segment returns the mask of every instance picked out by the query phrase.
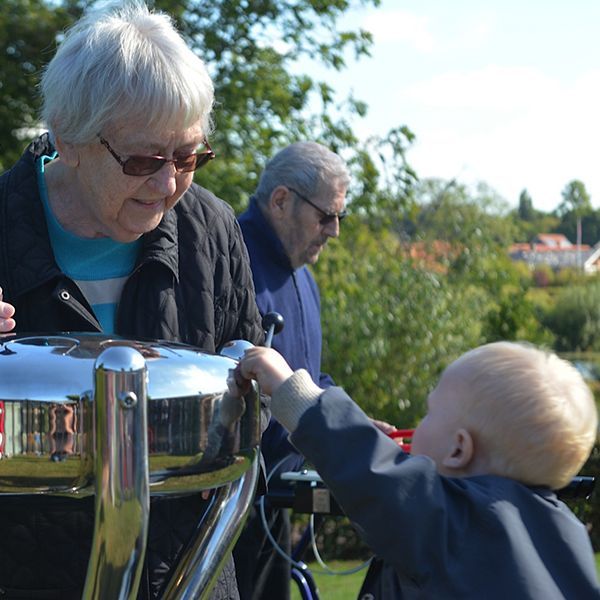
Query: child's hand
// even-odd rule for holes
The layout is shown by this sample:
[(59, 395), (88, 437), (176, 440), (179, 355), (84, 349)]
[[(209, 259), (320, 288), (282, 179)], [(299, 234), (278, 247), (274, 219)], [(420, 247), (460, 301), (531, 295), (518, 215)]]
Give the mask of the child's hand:
[(280, 385), (286, 381), (293, 373), (292, 369), (278, 352), (270, 348), (260, 347), (256, 347), (247, 350), (235, 370), (235, 377), (236, 383), (242, 390), (248, 384), (248, 380), (255, 379), (258, 383), (262, 392), (268, 395), (272, 395)]

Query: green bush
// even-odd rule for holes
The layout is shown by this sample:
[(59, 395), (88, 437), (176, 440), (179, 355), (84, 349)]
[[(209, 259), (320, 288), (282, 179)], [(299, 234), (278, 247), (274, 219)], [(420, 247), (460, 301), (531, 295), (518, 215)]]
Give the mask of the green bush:
[[(321, 558), (327, 562), (333, 560), (367, 560), (373, 553), (360, 537), (346, 516), (327, 516), (323, 517), (317, 517), (315, 534), (317, 545), (317, 549)], [(310, 519), (308, 515), (292, 513), (291, 517), (292, 523), (292, 545), (297, 544), (309, 524)], [(306, 562), (316, 560), (310, 544), (301, 560)]]
[(566, 502), (578, 517), (586, 526), (589, 532), (593, 547), (595, 552), (600, 552), (600, 445), (596, 444), (589, 459), (584, 466), (580, 474), (586, 476), (593, 476), (596, 480), (596, 485), (592, 494), (589, 499), (581, 499), (567, 500)]
[(425, 400), (445, 366), (463, 352), (477, 344), (482, 331), (477, 316), (485, 311), (487, 298), (478, 286), (450, 285), (445, 276), (416, 268), (406, 256), (405, 250), (395, 235), (385, 231), (375, 236), (366, 226), (356, 225), (344, 229), (344, 242), (333, 244), (317, 263), (316, 270), (322, 298), (322, 319), (324, 336), (323, 367), (371, 416), (405, 427), (413, 426), (425, 413)]
[(554, 285), (560, 286), (587, 285), (590, 281), (590, 276), (575, 268), (563, 268), (556, 273), (554, 280)]
[(555, 304), (543, 319), (545, 324), (556, 336), (556, 349), (563, 352), (600, 350), (600, 282), (594, 280), (590, 284), (566, 288), (557, 296)]
[(539, 310), (529, 298), (526, 289), (517, 288), (515, 289), (503, 289), (495, 304), (490, 308), (483, 320), (483, 335), (485, 342), (492, 342), (504, 340), (521, 341), (525, 340), (529, 342), (544, 346), (551, 346), (554, 340), (554, 335), (539, 322)]
[(543, 288), (553, 284), (555, 277), (553, 272), (550, 266), (543, 264), (536, 267), (532, 274), (532, 278), (536, 287), (541, 287)]

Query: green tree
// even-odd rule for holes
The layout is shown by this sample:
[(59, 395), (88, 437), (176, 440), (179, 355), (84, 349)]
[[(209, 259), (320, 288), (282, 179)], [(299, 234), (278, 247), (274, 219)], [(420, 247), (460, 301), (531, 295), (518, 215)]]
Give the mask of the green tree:
[[(594, 213), (591, 203), (590, 197), (583, 183), (578, 180), (573, 180), (565, 186), (562, 192), (562, 202), (557, 208), (556, 212), (560, 217), (561, 221), (557, 229), (559, 232), (565, 234), (571, 241), (576, 242), (590, 243), (591, 236), (595, 236), (597, 233), (596, 223), (592, 223), (594, 231), (589, 232), (585, 231), (585, 242), (584, 237), (583, 219), (587, 218), (589, 223), (589, 217)], [(597, 240), (597, 236), (591, 243), (595, 244)], [(593, 221), (597, 221), (594, 217)]]
[[(320, 61), (330, 68), (338, 70), (344, 68), (346, 52), (352, 52), (357, 56), (368, 54), (372, 36), (364, 31), (342, 31), (337, 22), (351, 7), (360, 4), (378, 4), (380, 0), (337, 0), (330, 2), (307, 0), (264, 0), (248, 2), (181, 0), (156, 0), (156, 5), (176, 16), (183, 34), (205, 61), (214, 80), (216, 101), (214, 143), (220, 158), (198, 175), (202, 183), (229, 202), (238, 210), (245, 206), (249, 193), (254, 189), (266, 161), (279, 148), (297, 139), (312, 139), (322, 142), (341, 153), (358, 144), (348, 119), (364, 114), (367, 106), (351, 98), (339, 101), (328, 83), (315, 81), (307, 74), (295, 74), (294, 64), (302, 57)], [(319, 107), (313, 112), (307, 110), (310, 102)]]
[(578, 228), (580, 228), (581, 234), (581, 243), (593, 246), (597, 244), (600, 240), (600, 211), (591, 209), (580, 215), (575, 211), (570, 211), (562, 215), (560, 222), (555, 229), (558, 233), (563, 233), (571, 242), (576, 243), (578, 238)]
[(481, 181), (473, 188), (454, 180), (448, 181), (437, 179), (424, 179), (414, 187), (413, 196), (419, 207), (414, 228), (413, 238), (441, 239), (453, 242), (471, 242), (487, 237), (491, 243), (508, 244), (514, 237), (514, 227), (510, 219), (506, 218), (509, 213), (508, 204), (491, 188)]
[(546, 233), (557, 232), (560, 225), (560, 220), (555, 214), (538, 211), (536, 217), (530, 221), (525, 221), (519, 218), (517, 210), (512, 213), (512, 216), (515, 227), (514, 242), (531, 242), (539, 233)]
[(526, 288), (520, 288), (504, 289), (497, 301), (487, 313), (483, 321), (483, 337), (486, 342), (492, 342), (504, 340), (519, 341), (527, 341), (547, 346), (551, 346), (554, 340), (553, 334), (541, 324), (539, 312), (528, 297)]
[(75, 2), (63, 2), (59, 5), (42, 0), (4, 0), (0, 14), (0, 173), (12, 165), (21, 154), (30, 137), (29, 131), (38, 127), (39, 100), (36, 87), (42, 67), (51, 57), (54, 51), (57, 33), (69, 24), (80, 13)]
[(562, 192), (562, 201), (557, 209), (557, 214), (561, 217), (568, 213), (572, 212), (581, 217), (592, 210), (591, 201), (590, 197), (585, 187), (584, 183), (579, 180), (573, 180), (565, 186)]
[(344, 227), (342, 239), (332, 244), (316, 264), (315, 271), (321, 289), (324, 338), (323, 365), (363, 408), (369, 415), (406, 427), (413, 426), (424, 414), (426, 396), (436, 383), (443, 368), (465, 350), (477, 344), (480, 339), (480, 321), (473, 317), (482, 313), (485, 303), (484, 297), (464, 287), (450, 285), (446, 276), (428, 271), (413, 263), (408, 256), (407, 247), (391, 229), (382, 229), (375, 234), (371, 226), (361, 219), (350, 217), (348, 225)]
[(503, 280), (505, 268), (509, 263), (505, 260), (507, 249), (515, 237), (516, 227), (509, 215), (508, 205), (487, 185), (480, 183), (474, 189), (453, 180), (428, 179), (420, 182), (413, 187), (412, 196), (417, 207), (413, 211), (413, 218), (407, 220), (403, 233), (412, 241), (423, 240), (430, 242), (435, 240), (447, 242), (449, 247), (445, 260), (449, 277), (473, 284), (489, 285), (495, 281), (499, 286)]
[(519, 197), (519, 202), (517, 212), (519, 218), (524, 221), (530, 221), (534, 220), (537, 216), (537, 212), (534, 208), (532, 199), (526, 189), (523, 189)]
[[(210, 141), (219, 158), (197, 174), (198, 181), (230, 203), (237, 210), (244, 208), (266, 162), (276, 150), (293, 141), (309, 138), (324, 143), (348, 160), (353, 174), (352, 199), (356, 201), (356, 208), (372, 213), (384, 214), (384, 207), (404, 203), (404, 188), (414, 177), (404, 158), (405, 150), (412, 140), (412, 133), (402, 124), (392, 124), (388, 135), (358, 141), (355, 135), (355, 121), (365, 115), (368, 106), (354, 97), (338, 98), (330, 85), (298, 71), (298, 60), (302, 58), (317, 61), (334, 70), (343, 69), (348, 56), (367, 56), (372, 41), (370, 33), (362, 30), (350, 31), (340, 28), (339, 21), (351, 8), (363, 5), (379, 6), (379, 0), (252, 0), (248, 2), (184, 0), (154, 0), (155, 6), (171, 14), (191, 46), (206, 63), (215, 83), (215, 131)], [(0, 118), (0, 166), (9, 167), (21, 152), (25, 141), (18, 136), (37, 123), (38, 102), (34, 93), (42, 66), (52, 57), (58, 33), (76, 18), (85, 7), (95, 3), (89, 0), (7, 0), (9, 6), (0, 12), (0, 31), (4, 36), (6, 49), (0, 57), (0, 82), (10, 86), (10, 96), (2, 89), (7, 118)]]
[(414, 195), (418, 180), (416, 173), (407, 162), (406, 153), (413, 141), (415, 136), (405, 125), (391, 129), (383, 138), (375, 136), (365, 140), (358, 147), (355, 155), (350, 161), (350, 166), (356, 173), (355, 182), (352, 186), (352, 211), (368, 221), (374, 230), (389, 227), (396, 231), (402, 230), (407, 215), (413, 215), (416, 208)]
[(556, 231), (561, 220), (554, 214), (546, 213), (533, 207), (533, 202), (531, 197), (525, 188), (520, 194), (517, 208), (511, 214), (515, 227), (513, 242), (529, 242), (538, 234)]
[(566, 288), (559, 294), (554, 305), (544, 319), (544, 323), (556, 336), (556, 349), (563, 352), (578, 351), (600, 351), (600, 282), (594, 281), (588, 284)]

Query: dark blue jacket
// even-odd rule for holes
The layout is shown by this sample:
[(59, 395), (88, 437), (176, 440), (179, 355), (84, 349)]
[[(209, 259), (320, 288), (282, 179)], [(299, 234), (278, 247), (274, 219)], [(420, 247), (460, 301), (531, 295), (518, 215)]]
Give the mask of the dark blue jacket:
[[(590, 539), (585, 527), (553, 491), (540, 487), (528, 487), (514, 480), (492, 475), (453, 478), (441, 476), (430, 457), (406, 455), (396, 443), (375, 427), (364, 413), (341, 388), (331, 387), (301, 417), (291, 437), (293, 443), (312, 463), (363, 539), (396, 572), (397, 580), (387, 579), (386, 585), (399, 584), (389, 593), (383, 586), (377, 599), (544, 600), (599, 600), (600, 591)], [(272, 412), (286, 422), (284, 407), (299, 400), (298, 395), (281, 396), (285, 384), (273, 395)]]
[[(274, 310), (284, 317), (284, 329), (274, 337), (272, 345), (286, 360), (294, 370), (305, 368), (317, 384), (324, 388), (333, 384), (332, 378), (321, 372), (322, 333), (320, 319), (320, 299), (318, 287), (308, 268), (304, 266), (294, 270), (282, 245), (272, 228), (263, 215), (255, 199), (251, 197), (249, 209), (238, 218), (249, 253), (258, 307), (262, 315)], [(303, 459), (287, 440), (287, 433), (277, 421), (272, 419), (262, 438), (262, 450), (268, 473), (287, 454), (291, 455), (288, 460), (277, 471), (296, 470), (302, 465)]]

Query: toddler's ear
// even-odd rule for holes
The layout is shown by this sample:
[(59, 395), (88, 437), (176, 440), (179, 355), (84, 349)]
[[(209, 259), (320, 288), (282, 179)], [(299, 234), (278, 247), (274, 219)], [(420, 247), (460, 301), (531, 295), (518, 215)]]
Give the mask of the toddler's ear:
[(452, 444), (448, 453), (444, 458), (442, 462), (445, 467), (452, 470), (463, 470), (467, 468), (471, 462), (474, 456), (474, 443), (471, 435), (465, 428), (459, 428), (454, 434)]

